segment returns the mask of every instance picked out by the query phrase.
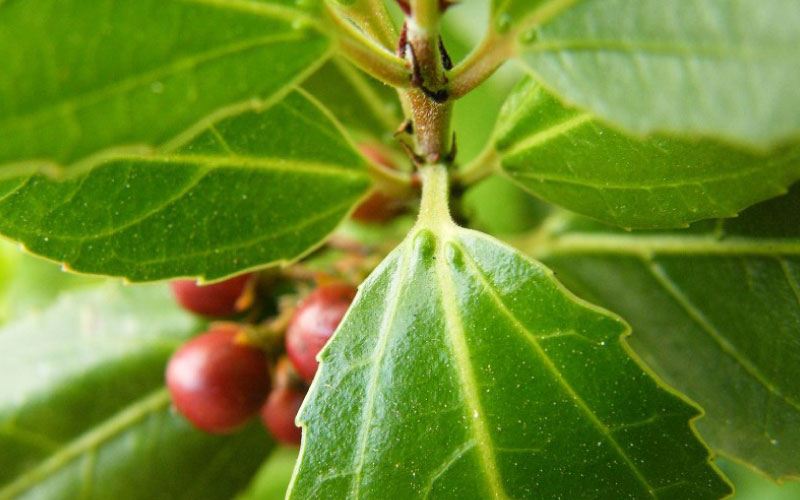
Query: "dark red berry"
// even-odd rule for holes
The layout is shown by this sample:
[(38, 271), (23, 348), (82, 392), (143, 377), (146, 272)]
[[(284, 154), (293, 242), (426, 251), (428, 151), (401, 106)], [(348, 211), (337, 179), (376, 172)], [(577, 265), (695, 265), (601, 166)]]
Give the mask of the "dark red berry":
[(179, 280), (171, 282), (171, 287), (176, 300), (186, 309), (205, 316), (214, 317), (222, 317), (229, 316), (237, 312), (236, 302), (242, 296), (249, 282), (253, 278), (253, 274), (244, 274), (218, 283), (207, 285), (198, 285), (194, 280)]
[[(403, 208), (403, 201), (389, 196), (379, 191), (375, 191), (357, 207), (352, 216), (356, 220), (369, 223), (378, 223), (387, 221), (402, 212)], [(368, 159), (372, 162), (389, 169), (395, 168), (391, 159), (380, 150), (380, 146), (375, 146), (367, 144), (363, 144), (359, 146), (360, 152)]]
[(175, 406), (182, 415), (198, 428), (210, 433), (226, 433), (234, 430), (258, 413), (271, 388), (267, 356), (263, 351), (238, 340), (240, 330), (234, 325), (217, 325), (209, 331), (187, 342), (170, 359), (166, 372), (166, 380)]
[(379, 191), (374, 191), (370, 196), (358, 205), (352, 215), (353, 219), (363, 222), (370, 223), (379, 223), (386, 222), (402, 212), (402, 202)]
[(295, 426), (295, 419), (306, 393), (288, 385), (278, 387), (271, 392), (261, 411), (261, 418), (264, 425), (278, 442), (290, 445), (300, 445), (302, 433), (301, 428)]
[(356, 289), (349, 285), (341, 283), (334, 283), (321, 286), (308, 295), (295, 312), (286, 331), (286, 347), (287, 353), (298, 374), (306, 381), (310, 383), (316, 372), (318, 364), (316, 356), (333, 334), (349, 307), (356, 293)]

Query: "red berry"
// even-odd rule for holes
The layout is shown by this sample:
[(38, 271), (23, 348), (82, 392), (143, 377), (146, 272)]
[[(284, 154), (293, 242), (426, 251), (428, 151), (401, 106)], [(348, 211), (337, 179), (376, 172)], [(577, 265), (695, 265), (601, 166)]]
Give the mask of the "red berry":
[(306, 381), (310, 383), (316, 372), (318, 364), (316, 356), (333, 334), (349, 307), (356, 293), (356, 289), (349, 285), (341, 283), (336, 283), (321, 286), (308, 295), (295, 312), (287, 329), (285, 342), (288, 356), (300, 376)]
[(306, 393), (288, 385), (278, 387), (271, 392), (261, 411), (261, 418), (264, 425), (279, 442), (291, 445), (300, 445), (302, 433), (301, 428), (295, 426), (295, 419)]
[(267, 357), (262, 350), (237, 341), (237, 336), (240, 331), (235, 325), (219, 325), (187, 342), (170, 359), (166, 372), (167, 385), (172, 395), (173, 402), (179, 412), (198, 428), (211, 433), (226, 433), (234, 430), (256, 414), (270, 391), (270, 381)]
[[(369, 223), (379, 223), (384, 222), (399, 214), (403, 209), (402, 202), (379, 191), (375, 191), (354, 210), (352, 217), (356, 220)], [(391, 160), (385, 155), (377, 147), (366, 144), (359, 145), (360, 152), (368, 159), (374, 163), (390, 169), (395, 168)]]
[(385, 222), (397, 215), (402, 211), (402, 205), (397, 199), (390, 197), (379, 191), (374, 191), (370, 196), (358, 205), (352, 215), (353, 219), (367, 223), (378, 223)]
[(238, 276), (218, 283), (207, 285), (198, 285), (194, 280), (179, 280), (171, 282), (171, 287), (176, 300), (186, 309), (205, 316), (214, 317), (222, 317), (229, 316), (237, 312), (236, 302), (241, 297), (253, 275), (251, 273)]

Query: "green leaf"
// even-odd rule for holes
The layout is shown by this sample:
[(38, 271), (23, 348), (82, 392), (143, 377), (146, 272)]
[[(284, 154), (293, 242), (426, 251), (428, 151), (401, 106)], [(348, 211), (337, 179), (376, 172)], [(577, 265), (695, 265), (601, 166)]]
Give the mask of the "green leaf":
[(214, 500), (235, 494), (257, 468), (272, 445), (262, 429), (254, 428), (230, 437), (210, 437), (192, 429), (188, 423), (169, 409), (169, 395), (163, 387), (163, 373), (167, 356), (196, 329), (195, 320), (175, 306), (164, 286), (124, 287), (107, 285), (91, 291), (67, 294), (42, 314), (28, 317), (0, 330), (0, 366), (3, 372), (0, 393), (0, 500), (84, 498), (88, 499), (195, 498)]
[(297, 456), (297, 450), (293, 448), (277, 448), (256, 474), (247, 490), (236, 497), (236, 500), (284, 500)]
[(498, 31), (509, 30), (526, 69), (561, 98), (636, 133), (667, 132), (717, 137), (763, 149), (800, 134), (800, 21), (800, 4), (795, 0), (732, 1), (728, 0), (559, 0), (542, 1), (513, 0), (494, 2), (495, 21)]
[(756, 467), (773, 478), (800, 477), (800, 354), (800, 185), (790, 195), (755, 206), (736, 219), (700, 222), (688, 230), (663, 232), (618, 232), (580, 219), (554, 217), (528, 246), (533, 253), (552, 265), (564, 282), (583, 296), (622, 314), (634, 327), (629, 344), (660, 377), (699, 404), (707, 414), (697, 422), (698, 431), (715, 451)]
[(698, 411), (660, 387), (628, 356), (620, 340), (627, 327), (616, 317), (575, 298), (557, 283), (550, 271), (487, 236), (443, 222), (428, 229), (423, 222), (368, 278), (331, 342), (320, 355), (321, 367), (297, 420), (305, 427), (301, 454), (289, 498), (387, 498), (461, 498), (720, 498), (730, 490), (708, 462), (708, 454), (690, 430), (689, 422)]
[(733, 483), (736, 491), (735, 500), (795, 500), (800, 497), (800, 482), (790, 482), (780, 485), (740, 464), (720, 458), (716, 462)]
[(780, 148), (768, 154), (750, 152), (710, 140), (690, 140), (661, 135), (639, 138), (628, 136), (601, 123), (590, 113), (563, 106), (540, 86), (528, 78), (511, 95), (498, 122), (493, 150), (489, 150), (483, 161), (496, 161), (510, 177), (537, 196), (575, 212), (626, 228), (667, 228), (684, 226), (689, 222), (711, 217), (731, 217), (750, 205), (786, 192), (786, 188), (800, 177), (800, 149), (795, 145)]
[(367, 76), (343, 58), (333, 58), (302, 83), (303, 88), (324, 104), (339, 121), (359, 140), (394, 140), (392, 135), (402, 121), (400, 105), (395, 90), (390, 87)]
[(0, 233), (23, 243), (32, 252), (66, 264), (71, 270), (125, 277), (132, 281), (146, 281), (185, 275), (216, 279), (247, 269), (295, 259), (319, 244), (353, 208), (369, 188), (370, 182), (364, 162), (326, 111), (302, 92), (294, 92), (265, 110), (256, 104), (250, 110), (207, 127), (187, 145), (171, 153), (149, 158), (115, 159), (67, 180), (54, 180), (40, 174), (0, 181)]
[(21, 166), (50, 164), (69, 165), (112, 150), (145, 152), (165, 145), (191, 127), (207, 123), (207, 115), (224, 116), (241, 109), (241, 104), (253, 97), (267, 99), (279, 96), (325, 59), (330, 45), (320, 33), (308, 13), (293, 2), (270, 0), (96, 0), (90, 3), (77, 0), (15, 0), (0, 3), (0, 54), (4, 54), (0, 78), (0, 163)]

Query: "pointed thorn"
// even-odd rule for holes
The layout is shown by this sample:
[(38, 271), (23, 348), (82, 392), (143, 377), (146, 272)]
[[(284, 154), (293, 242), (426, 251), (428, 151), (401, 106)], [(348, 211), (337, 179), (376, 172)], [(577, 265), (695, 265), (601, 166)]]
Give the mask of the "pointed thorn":
[(408, 36), (407, 38), (408, 32), (407, 23), (404, 22), (402, 26), (401, 32), (398, 41), (396, 49), (397, 56), (401, 58), (405, 58), (406, 52), (406, 47), (408, 43)]
[(454, 162), (457, 155), (457, 147), (456, 134), (454, 131), (452, 135), (451, 147), (450, 151), (447, 155), (445, 160), (447, 164), (451, 164)]
[(418, 168), (425, 164), (425, 159), (416, 153), (411, 147), (411, 146), (402, 141), (400, 141), (401, 146), (409, 157), (414, 165)]
[[(406, 16), (410, 16), (411, 14), (411, 8), (409, 3), (408, 0), (396, 0), (396, 2)], [(443, 1), (445, 3), (450, 3), (445, 0), (440, 0), (440, 8)]]
[(439, 40), (439, 49), (443, 66), (445, 70), (450, 71), (453, 67), (452, 60), (449, 55), (445, 47), (442, 37), (440, 35)]
[(409, 119), (405, 119), (395, 131), (393, 135), (397, 137), (404, 134), (413, 135), (413, 122)]
[(412, 86), (416, 87), (421, 88), (423, 84), (423, 80), (420, 68), (413, 45), (411, 44), (405, 44), (408, 50), (409, 56), (411, 63), (411, 82)]

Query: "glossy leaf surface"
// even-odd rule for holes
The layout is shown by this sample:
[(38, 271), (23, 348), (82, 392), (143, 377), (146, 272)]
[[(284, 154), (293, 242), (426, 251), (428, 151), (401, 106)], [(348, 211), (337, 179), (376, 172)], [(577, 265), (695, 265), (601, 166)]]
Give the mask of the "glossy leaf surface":
[(551, 0), (547, 1), (501, 0), (494, 3), (495, 22), (498, 30), (510, 30), (516, 37), (517, 51), (528, 71), (561, 98), (635, 133), (668, 132), (716, 137), (764, 148), (800, 134), (800, 30), (800, 4), (794, 0), (731, 1), (727, 0)]
[(266, 99), (278, 96), (327, 56), (328, 42), (313, 26), (308, 13), (293, 2), (273, 0), (141, 0), (134, 2), (118, 0), (99, 0), (88, 3), (78, 0), (15, 0), (0, 3), (0, 53), (4, 55), (0, 73), (0, 164), (49, 164), (70, 165), (103, 151), (148, 151), (163, 145), (212, 113), (223, 116), (238, 108), (220, 109), (256, 97)]
[(0, 181), (0, 232), (23, 243), (32, 252), (63, 263), (77, 271), (127, 277), (134, 282), (181, 276), (218, 278), (250, 268), (296, 259), (320, 243), (353, 208), (371, 185), (363, 160), (326, 111), (302, 92), (294, 92), (265, 110), (259, 106), (206, 128), (188, 144), (171, 153), (151, 158), (133, 158), (109, 161), (81, 175), (61, 181), (40, 174)]
[(783, 193), (790, 184), (800, 178), (800, 147), (793, 145), (780, 148), (768, 154), (749, 152), (713, 141), (681, 139), (662, 135), (639, 138), (625, 135), (601, 123), (589, 113), (563, 106), (540, 86), (528, 78), (517, 88), (506, 103), (495, 133), (494, 150), (487, 161), (496, 161), (509, 176), (537, 196), (575, 212), (626, 228), (665, 228), (685, 226), (688, 222), (713, 217), (730, 217), (752, 204)]
[(571, 219), (550, 219), (548, 237), (539, 236), (530, 248), (556, 270), (568, 286), (585, 297), (622, 315), (634, 328), (629, 343), (638, 355), (669, 383), (698, 403), (707, 413), (696, 425), (702, 436), (715, 451), (751, 465), (774, 478), (800, 477), (800, 344), (800, 188), (788, 195), (753, 207), (736, 219), (701, 222), (684, 231), (619, 233), (593, 223)]
[(289, 498), (386, 498), (387, 491), (397, 498), (700, 498), (722, 498), (728, 488), (707, 462), (708, 454), (690, 430), (689, 421), (698, 412), (660, 387), (627, 355), (619, 338), (627, 328), (618, 318), (576, 299), (557, 283), (549, 270), (486, 236), (445, 223), (434, 231), (420, 226), (367, 280), (339, 329), (321, 355), (322, 365), (297, 420), (305, 426), (303, 447)]
[(93, 290), (66, 294), (43, 313), (14, 322), (0, 330), (0, 364), (2, 371), (0, 394), (0, 499), (85, 499), (198, 498), (212, 500), (232, 495), (244, 486), (272, 446), (262, 429), (255, 428), (227, 438), (211, 437), (198, 432), (170, 409), (169, 395), (163, 387), (164, 366), (170, 353), (197, 328), (195, 320), (177, 308), (163, 287), (123, 287), (108, 285)]
[(394, 89), (366, 75), (342, 58), (333, 58), (303, 82), (302, 87), (326, 106), (337, 119), (344, 126), (360, 141), (393, 139), (392, 134), (402, 121), (400, 105)]

